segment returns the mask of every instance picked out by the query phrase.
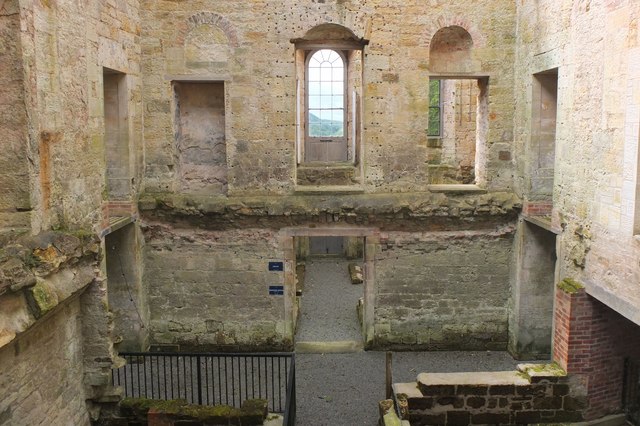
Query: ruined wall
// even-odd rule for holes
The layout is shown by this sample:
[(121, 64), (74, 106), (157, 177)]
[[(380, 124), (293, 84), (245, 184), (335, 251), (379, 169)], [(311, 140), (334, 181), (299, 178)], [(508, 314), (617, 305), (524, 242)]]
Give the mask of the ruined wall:
[(229, 195), (286, 194), (295, 190), (296, 156), (296, 54), (291, 39), (302, 37), (316, 25), (330, 22), (342, 25), (371, 42), (364, 49), (362, 99), (358, 101), (361, 126), (358, 130), (365, 167), (363, 185), (367, 192), (425, 190), (428, 183), (426, 135), (428, 108), (429, 50), (430, 39), (441, 27), (460, 26), (471, 34), (473, 45), (473, 60), (465, 73), (489, 76), (489, 107), (484, 113), (488, 124), (487, 139), (479, 154), (485, 184), (492, 189), (508, 189), (511, 184), (512, 69), (514, 21), (514, 8), (509, 2), (486, 0), (469, 5), (446, 2), (425, 3), (413, 1), (392, 5), (382, 1), (299, 2), (292, 6), (291, 2), (276, 1), (266, 4), (244, 1), (179, 3), (157, 0), (145, 4), (143, 15), (142, 66), (145, 77), (145, 136), (147, 171), (147, 191), (177, 191), (186, 176), (177, 166), (180, 144), (176, 139), (178, 127), (172, 82), (224, 81), (226, 158)]
[(26, 115), (24, 93), (24, 79), (22, 59), (22, 49), (20, 39), (20, 19), (18, 1), (4, 1), (0, 6), (0, 132), (3, 136), (0, 145), (3, 154), (0, 158), (0, 187), (3, 195), (0, 200), (0, 233), (8, 228), (28, 228), (30, 221), (29, 211), (31, 206), (28, 181), (29, 177), (26, 143), (27, 132), (26, 123), (27, 119)]
[(43, 321), (8, 345), (0, 348), (0, 386), (3, 390), (0, 400), (0, 424), (62, 424), (89, 425), (89, 417), (85, 402), (83, 378), (82, 346), (79, 299), (75, 298), (65, 306), (61, 306)]
[(522, 176), (516, 190), (525, 200), (525, 213), (530, 200), (537, 200), (535, 174), (528, 170), (527, 163), (536, 164), (537, 147), (532, 142), (532, 118), (542, 105), (533, 103), (533, 74), (558, 68), (557, 121), (555, 140), (555, 179), (553, 193), (553, 220), (549, 225), (559, 232), (559, 278), (574, 277), (585, 283), (588, 292), (631, 318), (640, 304), (640, 266), (637, 261), (640, 254), (637, 225), (638, 221), (638, 145), (640, 93), (640, 36), (638, 30), (640, 3), (628, 0), (595, 2), (546, 0), (538, 2), (522, 2), (518, 4), (518, 24), (516, 64), (516, 92), (523, 95), (516, 97), (515, 140), (518, 156), (518, 168)]
[(375, 343), (381, 347), (400, 347), (404, 345), (431, 350), (463, 349), (476, 350), (505, 350), (507, 340), (509, 294), (509, 266), (512, 242), (512, 228), (507, 228), (494, 232), (467, 232), (463, 235), (449, 232), (435, 233), (404, 233), (392, 232), (381, 235), (379, 253), (376, 254), (375, 267), (376, 305), (375, 310)]
[(279, 260), (283, 258), (282, 250), (273, 232), (268, 230), (251, 229), (220, 231), (195, 231), (191, 229), (175, 228), (155, 224), (145, 230), (146, 243), (144, 252), (145, 270), (144, 281), (148, 291), (150, 315), (150, 344), (155, 345), (179, 345), (183, 349), (196, 347), (234, 350), (245, 349), (290, 349), (291, 342), (285, 340), (284, 309), (284, 297), (280, 295), (269, 295), (269, 285), (284, 285), (284, 276), (282, 272), (268, 270), (268, 260)]
[[(34, 232), (54, 226), (64, 228), (90, 228), (99, 221), (105, 183), (105, 163), (103, 94), (103, 67), (126, 73), (130, 104), (128, 121), (132, 147), (140, 147), (142, 106), (140, 102), (138, 5), (136, 0), (111, 3), (92, 1), (82, 4), (64, 1), (25, 3), (20, 7), (21, 37), (25, 75), (25, 102), (29, 118), (28, 135), (28, 150), (33, 163), (31, 184), (32, 202), (34, 207), (33, 224)], [(125, 167), (132, 167), (136, 161), (137, 151), (133, 149)], [(130, 177), (139, 182), (138, 176), (132, 173)], [(27, 182), (20, 182), (22, 186), (28, 186)]]

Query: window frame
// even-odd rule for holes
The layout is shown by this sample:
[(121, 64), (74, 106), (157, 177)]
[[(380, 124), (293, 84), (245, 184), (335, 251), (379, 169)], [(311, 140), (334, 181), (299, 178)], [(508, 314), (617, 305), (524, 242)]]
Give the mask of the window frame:
[[(340, 142), (346, 144), (348, 143), (348, 127), (349, 108), (348, 95), (349, 91), (348, 72), (349, 62), (344, 51), (328, 46), (305, 51), (304, 80), (304, 85), (305, 89), (304, 94), (304, 133), (305, 143), (312, 141), (319, 142), (327, 141), (332, 142)], [(343, 115), (343, 129), (342, 136), (310, 136), (309, 105), (309, 100), (310, 94), (309, 87), (309, 63), (314, 54), (322, 50), (330, 50), (338, 54), (343, 62), (343, 101), (342, 105)]]

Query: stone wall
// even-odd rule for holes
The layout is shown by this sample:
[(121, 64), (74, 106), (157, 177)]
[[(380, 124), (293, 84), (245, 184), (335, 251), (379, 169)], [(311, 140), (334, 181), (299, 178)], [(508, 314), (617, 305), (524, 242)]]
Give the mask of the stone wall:
[(128, 158), (123, 159), (123, 167), (132, 170), (127, 181), (133, 179), (136, 186), (140, 183), (141, 137), (142, 110), (140, 89), (138, 1), (133, 0), (108, 3), (93, 1), (81, 4), (61, 1), (21, 4), (19, 11), (24, 74), (24, 89), (27, 114), (29, 118), (27, 151), (30, 159), (30, 181), (24, 180), (19, 185), (31, 189), (34, 233), (54, 227), (68, 229), (89, 229), (100, 221), (102, 197), (107, 194), (105, 181), (106, 159), (104, 136), (105, 130), (103, 79), (105, 68), (126, 74), (127, 95), (124, 102), (129, 104), (126, 123), (130, 146)]
[(482, 112), (488, 125), (486, 141), (478, 152), (483, 184), (495, 191), (511, 188), (512, 174), (511, 150), (512, 128), (512, 68), (515, 5), (496, 0), (484, 0), (473, 5), (412, 1), (392, 4), (380, 0), (348, 1), (335, 2), (270, 2), (267, 7), (249, 1), (177, 3), (158, 1), (147, 3), (142, 14), (142, 67), (145, 78), (145, 130), (147, 191), (177, 191), (182, 176), (177, 169), (176, 119), (173, 82), (224, 82), (225, 133), (229, 196), (293, 193), (296, 183), (296, 141), (297, 79), (295, 47), (290, 40), (302, 38), (309, 30), (323, 23), (339, 24), (354, 32), (356, 37), (367, 39), (361, 73), (362, 88), (357, 129), (362, 147), (357, 156), (363, 160), (364, 174), (363, 186), (367, 192), (426, 190), (428, 182), (427, 149), (428, 83), (430, 75), (440, 73), (429, 68), (429, 45), (434, 34), (443, 27), (462, 27), (470, 36), (473, 46), (469, 66), (454, 71), (489, 78), (487, 109)]
[(29, 178), (26, 143), (27, 131), (27, 120), (25, 107), (22, 50), (20, 38), (20, 18), (18, 1), (4, 1), (0, 7), (0, 131), (3, 136), (0, 146), (3, 154), (0, 158), (0, 188), (3, 188), (3, 195), (0, 201), (0, 233), (8, 228), (27, 228), (30, 223), (29, 213), (31, 206), (29, 187), (26, 183)]
[(89, 425), (89, 416), (85, 402), (86, 397), (83, 384), (83, 356), (79, 298), (74, 298), (58, 308), (27, 332), (20, 336), (7, 346), (0, 348), (0, 386), (2, 393), (0, 400), (0, 424), (60, 424)]
[(513, 229), (507, 227), (496, 231), (457, 233), (453, 232), (411, 233), (390, 232), (381, 234), (379, 251), (376, 255), (375, 266), (375, 345), (381, 347), (407, 347), (434, 350), (472, 349), (505, 350), (507, 342), (508, 314), (510, 296), (509, 289), (509, 270)]
[(290, 348), (291, 342), (285, 332), (284, 317), (284, 297), (280, 295), (269, 295), (269, 285), (285, 285), (283, 272), (268, 270), (268, 261), (273, 260), (282, 260), (283, 255), (277, 239), (272, 231), (257, 229), (232, 230), (215, 232), (171, 227), (156, 224), (145, 229), (146, 244), (144, 250), (144, 284), (148, 291), (150, 315), (150, 344), (155, 345), (179, 345), (181, 349), (192, 348), (226, 350), (268, 350)]
[[(518, 23), (515, 90), (522, 95), (515, 98), (515, 145), (520, 179), (516, 187), (526, 206), (530, 200), (536, 200), (548, 190), (538, 174), (549, 167), (549, 161), (537, 158), (541, 152), (555, 156), (555, 175), (553, 193), (553, 229), (559, 230), (558, 278), (573, 277), (584, 283), (588, 292), (631, 318), (634, 310), (622, 306), (640, 306), (640, 266), (636, 260), (640, 255), (637, 224), (638, 220), (638, 132), (640, 128), (639, 104), (640, 38), (637, 27), (640, 16), (640, 4), (633, 0), (588, 2), (544, 0), (537, 2), (525, 2), (518, 5)], [(550, 70), (554, 74), (557, 67), (557, 122), (554, 148), (537, 144), (536, 121), (541, 117), (538, 109), (546, 105), (537, 103), (541, 73)]]

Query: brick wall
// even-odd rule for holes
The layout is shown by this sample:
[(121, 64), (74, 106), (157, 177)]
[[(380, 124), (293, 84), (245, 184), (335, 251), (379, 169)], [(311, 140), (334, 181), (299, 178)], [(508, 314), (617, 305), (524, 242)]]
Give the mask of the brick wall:
[(586, 418), (596, 418), (620, 411), (622, 407), (624, 364), (625, 357), (640, 357), (640, 327), (620, 315), (586, 293), (583, 288), (571, 293), (558, 287), (556, 294), (555, 328), (554, 339), (554, 359), (571, 375), (576, 376), (586, 388), (589, 407), (586, 413)]

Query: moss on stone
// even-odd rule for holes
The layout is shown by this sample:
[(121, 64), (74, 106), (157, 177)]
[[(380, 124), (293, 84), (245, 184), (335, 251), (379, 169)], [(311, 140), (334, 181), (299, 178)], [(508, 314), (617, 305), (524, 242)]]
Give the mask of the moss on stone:
[(58, 305), (59, 302), (57, 294), (44, 282), (41, 281), (32, 287), (28, 289), (28, 298), (30, 307), (35, 317), (39, 318)]
[(560, 289), (569, 294), (574, 294), (578, 292), (582, 289), (584, 288), (584, 286), (578, 282), (570, 278), (565, 278), (565, 279), (559, 282), (557, 286)]

